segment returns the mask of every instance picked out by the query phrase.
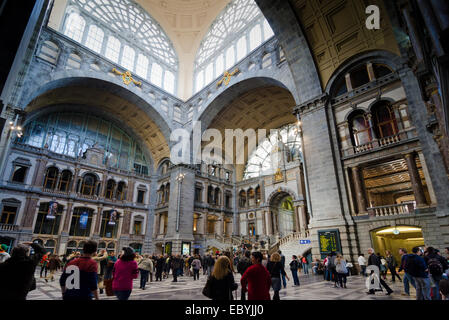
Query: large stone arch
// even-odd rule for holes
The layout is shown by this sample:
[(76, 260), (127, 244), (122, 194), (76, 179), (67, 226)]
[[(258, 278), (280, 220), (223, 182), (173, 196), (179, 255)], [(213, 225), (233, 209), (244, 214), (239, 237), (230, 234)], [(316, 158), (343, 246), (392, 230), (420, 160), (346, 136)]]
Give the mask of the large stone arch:
[(197, 121), (201, 121), (203, 130), (207, 129), (217, 114), (224, 108), (241, 95), (251, 90), (271, 86), (276, 86), (288, 90), (292, 95), (296, 103), (297, 103), (299, 99), (297, 95), (296, 90), (292, 82), (291, 77), (283, 78), (281, 74), (271, 74), (265, 70), (259, 70), (257, 73), (249, 75), (242, 75), (236, 79), (230, 82), (229, 86), (225, 90), (216, 92), (209, 97), (204, 103), (204, 105), (201, 109), (196, 118)]
[(286, 195), (287, 194), (291, 196), (293, 200), (293, 201), (300, 200), (296, 193), (292, 190), (290, 188), (284, 187), (279, 187), (279, 188), (271, 192), (267, 198), (266, 204), (269, 206), (273, 203), (276, 198), (278, 198), (280, 194), (282, 194)]
[(275, 35), (283, 49), (293, 77), (298, 94), (298, 104), (308, 101), (322, 94), (322, 88), (316, 66), (306, 39), (296, 16), (288, 1), (282, 0), (255, 0), (257, 4), (269, 23)]
[(151, 103), (138, 89), (125, 87), (123, 83), (105, 75), (99, 74), (85, 77), (83, 71), (77, 70), (54, 73), (46, 82), (34, 83), (27, 95), (22, 97), (20, 106), (32, 117), (39, 113), (43, 109), (58, 111), (82, 111), (92, 113), (91, 107), (96, 108), (97, 114), (103, 112), (102, 116), (118, 124), (135, 137), (151, 156), (153, 166), (163, 157), (169, 155), (169, 146), (171, 126), (161, 112), (159, 106)]

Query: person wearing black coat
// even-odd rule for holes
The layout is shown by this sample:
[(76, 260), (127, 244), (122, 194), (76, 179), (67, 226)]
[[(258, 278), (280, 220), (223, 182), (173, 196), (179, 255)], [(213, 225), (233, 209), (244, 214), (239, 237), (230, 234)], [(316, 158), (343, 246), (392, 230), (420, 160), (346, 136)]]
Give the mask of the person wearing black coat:
[(156, 277), (155, 281), (162, 281), (162, 275), (165, 265), (166, 258), (164, 258), (161, 254), (156, 261)]
[[(374, 253), (374, 249), (370, 248), (371, 249), (368, 249), (369, 256), (368, 261), (368, 266), (373, 265), (377, 266), (379, 269), (380, 271), (380, 268), (381, 262), (379, 257)], [(393, 291), (382, 278), (379, 273), (379, 279), (380, 285), (384, 287), (387, 291), (386, 295), (390, 295)], [(370, 289), (367, 293), (368, 294), (375, 294), (375, 290), (374, 289)]]
[(209, 278), (206, 285), (208, 293), (207, 296), (213, 300), (223, 300), (227, 301), (230, 300), (234, 300), (232, 292), (238, 289), (238, 284), (234, 282), (234, 277), (231, 268), (231, 263), (228, 257), (222, 255), (215, 264), (214, 270), (212, 274)]
[[(10, 258), (6, 261), (0, 264), (0, 301), (9, 300), (26, 300), (28, 292), (36, 288), (36, 281), (34, 275), (36, 267), (45, 253), (45, 249), (40, 244), (28, 242), (24, 242), (13, 249)], [(30, 246), (34, 249), (34, 254), (30, 256)]]
[(279, 293), (281, 289), (281, 276), (287, 278), (289, 281), (289, 279), (285, 271), (284, 266), (282, 262), (280, 254), (276, 253), (273, 253), (270, 257), (270, 261), (268, 261), (267, 266), (267, 268), (269, 272), (271, 277), (272, 287), (274, 292), (273, 299), (274, 300), (280, 300)]

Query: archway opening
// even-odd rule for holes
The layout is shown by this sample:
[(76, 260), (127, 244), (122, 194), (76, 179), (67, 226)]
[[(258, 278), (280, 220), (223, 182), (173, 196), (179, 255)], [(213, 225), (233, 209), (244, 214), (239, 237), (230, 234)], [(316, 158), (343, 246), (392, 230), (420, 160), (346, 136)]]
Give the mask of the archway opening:
[(371, 235), (374, 251), (384, 256), (386, 250), (390, 251), (398, 263), (402, 260), (399, 254), (399, 248), (405, 248), (409, 252), (411, 252), (413, 247), (420, 246), (424, 246), (424, 239), (421, 227), (411, 226), (390, 226), (371, 231)]
[(281, 237), (281, 238), (286, 236), (297, 231), (296, 228), (296, 222), (295, 211), (293, 205), (293, 200), (291, 195), (285, 192), (280, 192), (275, 196), (273, 197), (270, 203), (271, 216), (272, 220), (273, 232)]

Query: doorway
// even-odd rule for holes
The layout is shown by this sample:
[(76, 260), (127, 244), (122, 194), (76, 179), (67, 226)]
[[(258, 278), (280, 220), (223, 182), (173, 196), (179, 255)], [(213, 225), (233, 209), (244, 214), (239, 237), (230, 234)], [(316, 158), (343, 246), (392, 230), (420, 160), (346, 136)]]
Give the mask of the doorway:
[(371, 238), (375, 252), (385, 256), (385, 251), (387, 250), (391, 252), (395, 258), (396, 262), (399, 264), (401, 260), (401, 256), (399, 254), (399, 248), (405, 248), (410, 253), (414, 247), (420, 246), (424, 246), (424, 238), (421, 228), (414, 226), (391, 226), (371, 231)]

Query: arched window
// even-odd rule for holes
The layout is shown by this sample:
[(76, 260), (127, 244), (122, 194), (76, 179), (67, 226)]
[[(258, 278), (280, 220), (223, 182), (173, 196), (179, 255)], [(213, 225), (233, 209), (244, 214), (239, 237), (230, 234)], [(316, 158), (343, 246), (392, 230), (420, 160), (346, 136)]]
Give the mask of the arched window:
[(264, 36), (264, 41), (268, 40), (269, 39), (274, 36), (274, 33), (269, 24), (267, 20), (264, 20), (263, 26)]
[(167, 183), (165, 187), (165, 202), (169, 202), (170, 196), (170, 183)]
[(97, 177), (93, 174), (92, 174), (89, 173), (85, 175), (82, 181), (81, 190), (81, 194), (86, 195), (92, 196), (94, 195), (96, 190), (95, 189), (97, 181)]
[[(77, 207), (73, 209), (73, 211), (69, 233), (70, 236), (90, 237), (90, 231), (92, 222), (92, 218), (94, 210), (90, 208), (81, 207)], [(80, 246), (81, 248), (81, 243)]]
[(160, 204), (165, 203), (165, 189), (164, 185), (162, 185), (159, 190), (159, 202)]
[(262, 33), (260, 25), (255, 25), (257, 26), (254, 26), (250, 33), (250, 51), (251, 51), (258, 47), (262, 42)]
[(145, 79), (147, 78), (147, 76), (149, 61), (147, 57), (139, 53), (136, 66), (136, 74), (140, 76)]
[(211, 63), (206, 67), (205, 74), (205, 83), (210, 83), (214, 78), (214, 72), (213, 63)]
[(247, 41), (246, 36), (243, 36), (238, 40), (237, 45), (237, 61), (239, 61), (245, 57), (247, 53)]
[(151, 82), (156, 85), (160, 87), (162, 87), (162, 77), (163, 71), (161, 66), (157, 63), (153, 63), (152, 65), (151, 76)]
[(110, 210), (108, 211), (103, 211), (100, 230), (100, 237), (103, 238), (115, 238), (117, 235), (118, 226), (119, 222), (120, 214), (115, 210)]
[(77, 250), (78, 246), (77, 247), (77, 242), (75, 241), (69, 241), (67, 244), (66, 254), (68, 255)]
[(241, 190), (239, 194), (239, 206), (242, 208), (246, 207), (246, 205), (247, 193), (243, 190)]
[[(107, 166), (148, 175), (149, 161), (136, 139), (125, 132), (120, 127), (108, 120), (91, 115), (87, 113), (65, 112), (59, 112), (43, 115), (35, 119), (28, 123), (24, 129), (24, 134), (20, 140), (21, 143), (31, 145), (43, 149), (46, 143), (51, 144), (55, 141), (56, 148), (55, 152), (73, 157), (81, 155), (89, 148), (93, 147), (96, 143), (99, 148), (104, 150), (104, 159)], [(59, 139), (61, 135), (65, 138), (63, 140)]]
[(350, 71), (350, 76), (353, 90), (365, 84), (370, 82), (370, 80), (367, 69), (367, 65), (365, 64), (361, 64), (363, 65), (358, 66)]
[(85, 20), (78, 14), (74, 12), (73, 12), (68, 17), (64, 33), (67, 36), (78, 42), (81, 42), (83, 35), (85, 27)]
[[(225, 59), (224, 64), (228, 70), (238, 61), (244, 58), (250, 51), (258, 46), (262, 43), (262, 22), (266, 21), (262, 13), (254, 0), (232, 0), (223, 10), (211, 25), (209, 30), (202, 41), (195, 60), (195, 75), (199, 75), (199, 72), (204, 71), (209, 63), (216, 60), (219, 55), (225, 53)], [(264, 40), (268, 39), (273, 33), (268, 23), (264, 25)], [(250, 30), (254, 30), (252, 36), (251, 48), (247, 46), (247, 36), (249, 36)], [(221, 72), (217, 67), (215, 77)], [(197, 84), (196, 89), (200, 87)], [(209, 83), (206, 81), (205, 86)]]
[(133, 49), (127, 45), (126, 44), (123, 50), (123, 54), (121, 62), (121, 65), (125, 68), (130, 71), (134, 71), (135, 52), (134, 49)]
[(196, 87), (197, 91), (200, 91), (204, 86), (204, 73), (205, 72), (201, 71), (197, 74), (196, 81)]
[(169, 71), (165, 71), (164, 82), (164, 89), (168, 92), (172, 94), (176, 93), (175, 92), (175, 77), (173, 73)]
[(255, 190), (255, 193), (256, 205), (260, 205), (259, 204), (261, 200), (261, 191), (260, 186), (257, 186)]
[(107, 182), (105, 196), (106, 199), (110, 199), (111, 200), (113, 199), (114, 191), (115, 191), (116, 183), (113, 179), (109, 179)]
[(51, 239), (46, 241), (44, 247), (46, 252), (49, 252), (54, 253), (55, 247), (56, 247), (56, 243), (55, 240)]
[(223, 54), (220, 54), (217, 58), (215, 62), (216, 73), (216, 77), (224, 73), (224, 59)]
[(396, 120), (393, 109), (389, 103), (383, 100), (371, 108), (374, 119), (374, 127), (376, 134), (379, 139), (396, 135), (398, 132), (397, 120)]
[[(169, 70), (176, 73), (178, 68), (178, 59), (172, 43), (157, 21), (149, 15), (147, 11), (134, 1), (126, 0), (103, 1), (101, 0), (71, 0), (69, 8), (69, 15), (66, 29), (73, 33), (77, 33), (72, 31), (72, 25), (79, 25), (80, 15), (71, 11), (73, 7), (78, 7), (82, 15), (88, 16), (91, 19), (96, 20), (103, 30), (109, 29), (109, 33), (114, 34), (119, 38), (122, 43), (135, 48), (139, 48), (145, 56), (150, 56), (162, 64), (164, 70)], [(118, 42), (112, 43), (111, 36), (108, 40), (107, 58), (117, 62)], [(83, 18), (82, 28), (77, 28), (79, 36), (73, 38), (77, 41), (81, 41), (85, 23)], [(134, 69), (129, 64), (130, 58), (129, 56), (124, 67), (131, 71)], [(115, 53), (112, 53), (111, 48), (114, 48)]]
[(122, 181), (118, 183), (117, 190), (116, 199), (120, 201), (121, 201), (125, 200), (126, 196), (126, 183)]
[(44, 188), (52, 190), (55, 189), (57, 181), (59, 171), (58, 168), (54, 167), (49, 167), (47, 169), (44, 181)]
[(255, 204), (255, 192), (253, 188), (250, 188), (248, 191), (248, 202), (249, 206), (254, 206)]
[(221, 193), (219, 188), (217, 188), (219, 187), (215, 188), (214, 193), (214, 204), (216, 205), (220, 205), (221, 200), (220, 193)]
[(245, 168), (243, 179), (247, 179), (264, 175), (273, 175), (278, 168), (273, 162), (273, 158), (271, 155), (271, 151), (281, 142), (285, 150), (285, 159), (287, 162), (291, 161), (295, 161), (301, 158), (301, 144), (300, 135), (297, 124), (289, 124), (275, 131), (267, 138), (260, 143), (256, 149), (252, 151)]
[(108, 41), (106, 46), (106, 50), (105, 54), (106, 58), (107, 58), (116, 63), (118, 63), (120, 54), (121, 45), (120, 40), (112, 36), (109, 36)]
[(62, 191), (63, 192), (68, 192), (69, 190), (70, 184), (72, 179), (72, 175), (71, 171), (67, 170), (63, 170), (65, 171), (62, 171), (59, 182), (58, 190)]
[(63, 210), (63, 206), (58, 204), (57, 204), (57, 209), (51, 213), (56, 217), (53, 219), (46, 218), (50, 213), (50, 204), (54, 204), (56, 202), (46, 202), (39, 205), (38, 213), (34, 230), (34, 234), (46, 234), (57, 235), (59, 232), (59, 228), (62, 214)]
[(349, 119), (349, 124), (350, 124), (349, 128), (352, 135), (352, 141), (354, 146), (359, 146), (371, 142), (373, 139), (370, 124), (366, 114), (359, 112), (354, 113)]
[(226, 69), (230, 69), (235, 63), (235, 53), (234, 46), (230, 46), (226, 51)]
[(85, 45), (89, 48), (98, 53), (100, 53), (102, 48), (104, 33), (100, 28), (95, 25), (91, 25), (88, 32)]

